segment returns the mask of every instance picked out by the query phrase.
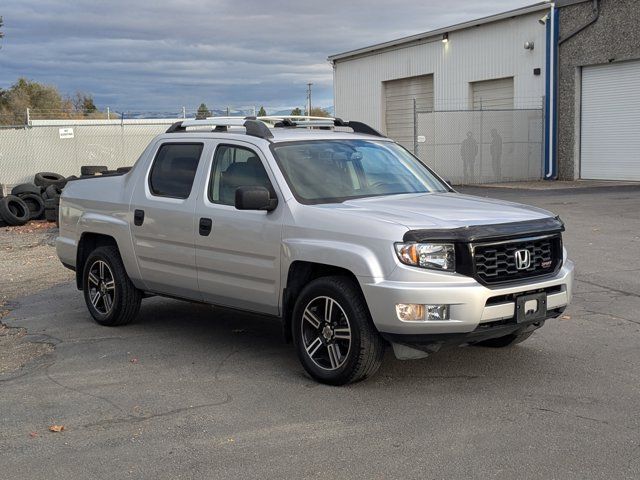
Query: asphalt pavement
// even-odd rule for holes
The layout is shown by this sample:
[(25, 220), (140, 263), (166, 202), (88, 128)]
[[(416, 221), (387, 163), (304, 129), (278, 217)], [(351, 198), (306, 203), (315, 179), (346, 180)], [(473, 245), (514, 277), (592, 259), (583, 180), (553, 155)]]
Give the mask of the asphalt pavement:
[[(306, 377), (292, 347), (282, 342), (280, 324), (267, 318), (161, 298), (145, 299), (138, 322), (124, 327), (104, 328), (91, 321), (80, 294), (70, 282), (21, 299), (4, 323), (28, 329), (26, 340), (54, 344), (54, 350), (0, 380), (0, 477), (10, 479), (339, 478), (444, 478), (627, 479), (640, 478), (640, 186), (553, 190), (462, 188), (464, 192), (533, 204), (559, 213), (567, 226), (565, 243), (578, 269), (574, 303), (561, 319), (551, 320), (523, 344), (509, 349), (461, 348), (442, 351), (424, 360), (400, 362), (388, 351), (378, 376), (362, 383), (340, 388), (320, 385)], [(65, 426), (61, 433), (47, 431), (53, 424)]]

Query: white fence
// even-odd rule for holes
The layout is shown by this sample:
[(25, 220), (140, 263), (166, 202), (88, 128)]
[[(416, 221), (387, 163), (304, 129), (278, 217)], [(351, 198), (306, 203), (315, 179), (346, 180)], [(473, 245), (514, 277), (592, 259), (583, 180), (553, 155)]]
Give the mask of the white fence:
[[(415, 111), (414, 144), (405, 146), (442, 176), (456, 184), (475, 184), (514, 181), (539, 180), (542, 174), (543, 112), (539, 109), (526, 110)], [(163, 132), (174, 122), (181, 119), (161, 119), (99, 120), (33, 120), (28, 127), (0, 127), (0, 185), (11, 185), (32, 181), (34, 173), (45, 171), (55, 172), (67, 176), (80, 174), (81, 165), (104, 165), (111, 169), (132, 165), (154, 137)]]
[(9, 185), (32, 181), (35, 173), (45, 171), (59, 173), (65, 176), (80, 175), (80, 166), (85, 165), (104, 165), (111, 169), (132, 165), (155, 136), (165, 131), (171, 124), (179, 119), (133, 119), (125, 120), (34, 120), (30, 126), (11, 128), (0, 128), (0, 184)]

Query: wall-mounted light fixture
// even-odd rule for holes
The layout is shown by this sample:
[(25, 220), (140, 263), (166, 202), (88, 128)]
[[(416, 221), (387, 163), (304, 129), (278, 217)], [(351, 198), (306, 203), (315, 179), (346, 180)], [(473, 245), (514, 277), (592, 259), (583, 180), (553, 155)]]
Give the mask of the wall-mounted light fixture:
[(528, 41), (524, 43), (524, 49), (533, 51), (534, 49), (534, 42), (532, 41)]
[(442, 37), (442, 41), (443, 43), (447, 43), (448, 41), (448, 32), (445, 32)]

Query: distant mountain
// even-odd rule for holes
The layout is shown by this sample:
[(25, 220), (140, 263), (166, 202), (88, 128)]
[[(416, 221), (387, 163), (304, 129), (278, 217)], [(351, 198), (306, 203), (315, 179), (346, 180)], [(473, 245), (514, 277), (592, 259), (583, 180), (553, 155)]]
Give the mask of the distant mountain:
[[(278, 116), (279, 115), (290, 115), (294, 107), (291, 107), (293, 108), (272, 112), (268, 110), (267, 111), (268, 115)], [(331, 116), (335, 115), (334, 114), (334, 109), (333, 105), (328, 107), (321, 107), (324, 109), (328, 111)], [(297, 107), (300, 108), (304, 113), (304, 109), (301, 107)]]
[[(168, 111), (147, 111), (125, 112), (125, 118), (130, 119), (178, 119), (183, 117), (183, 111)], [(212, 116), (249, 116), (254, 115), (253, 107), (249, 109), (229, 109), (229, 112), (225, 109), (211, 109)], [(267, 109), (267, 114), (275, 116), (282, 115), (290, 115), (293, 108), (274, 111)], [(195, 118), (196, 112), (192, 110), (187, 110), (186, 113), (187, 118)], [(323, 107), (330, 115), (334, 115), (334, 106)], [(120, 114), (113, 112), (113, 118), (119, 118)]]

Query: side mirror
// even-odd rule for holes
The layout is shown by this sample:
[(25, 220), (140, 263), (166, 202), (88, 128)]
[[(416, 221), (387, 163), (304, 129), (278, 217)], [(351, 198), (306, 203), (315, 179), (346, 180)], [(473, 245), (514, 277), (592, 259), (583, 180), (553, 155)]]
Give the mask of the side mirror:
[(241, 187), (238, 187), (235, 192), (235, 207), (239, 210), (256, 210), (273, 211), (277, 206), (278, 202), (277, 198), (271, 198), (269, 190), (267, 188), (260, 186), (245, 186)]

